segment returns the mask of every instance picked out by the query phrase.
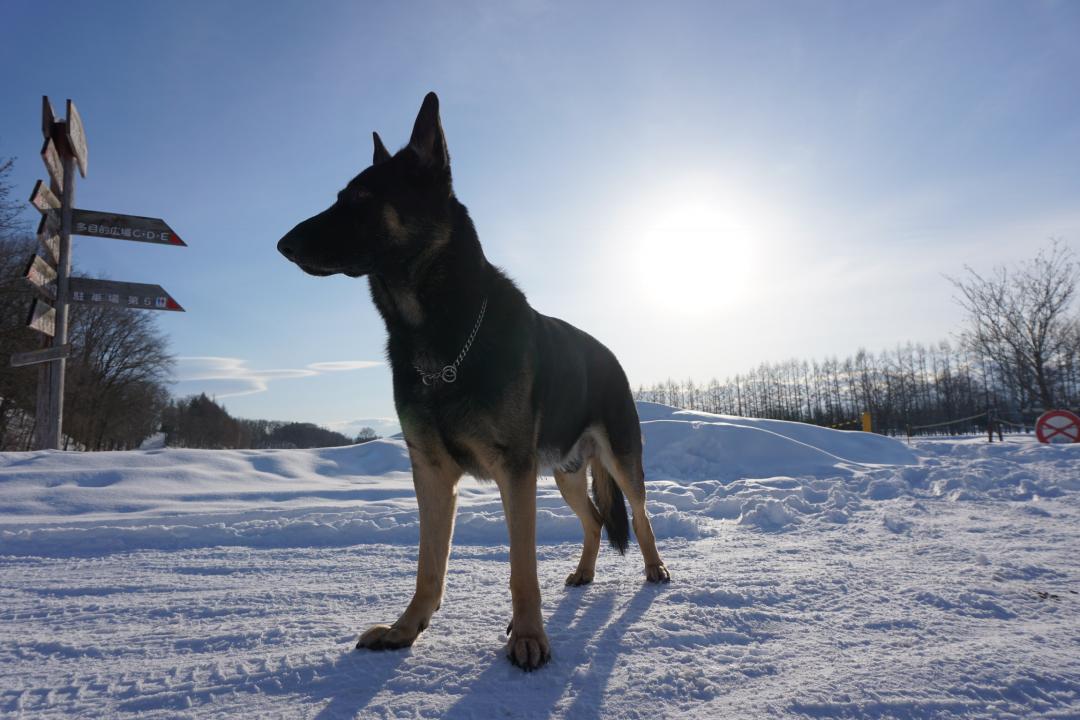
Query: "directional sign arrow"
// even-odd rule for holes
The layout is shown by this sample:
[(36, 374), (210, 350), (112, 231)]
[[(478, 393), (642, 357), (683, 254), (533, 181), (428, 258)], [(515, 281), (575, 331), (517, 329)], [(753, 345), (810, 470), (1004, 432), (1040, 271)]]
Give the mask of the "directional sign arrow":
[(55, 282), (57, 274), (55, 269), (46, 261), (37, 255), (33, 255), (24, 272), (24, 278), (48, 299), (55, 300), (56, 295), (55, 288), (50, 285)]
[(160, 285), (124, 282), (83, 278), (70, 278), (70, 300), (74, 302), (111, 305), (135, 309), (173, 311), (185, 312), (183, 308)]
[(82, 177), (86, 177), (88, 153), (86, 137), (81, 118), (72, 100), (68, 99), (66, 107), (67, 113), (66, 131), (69, 147), (76, 159)]
[(42, 96), (42, 129), (43, 137), (47, 139), (52, 136), (53, 127), (56, 122), (55, 114), (51, 102), (47, 96)]
[(54, 210), (59, 211), (61, 207), (61, 202), (43, 181), (38, 180), (35, 186), (30, 201), (38, 210), (44, 214)]
[(46, 348), (39, 350), (22, 353), (12, 354), (10, 360), (11, 367), (17, 367), (53, 361), (68, 357), (71, 347), (71, 343), (64, 345)]
[(59, 235), (60, 225), (60, 216), (58, 212), (54, 211), (50, 211), (44, 214), (39, 224), (37, 232), (37, 238), (41, 247), (47, 251), (53, 264), (56, 265), (59, 261), (59, 249), (60, 239)]
[(63, 164), (52, 137), (46, 139), (41, 151), (41, 156), (51, 178), (56, 187), (62, 190), (64, 186), (64, 179)]
[(27, 322), (27, 326), (48, 336), (53, 338), (55, 331), (55, 322), (56, 310), (41, 300), (35, 299), (31, 308)]
[(78, 209), (73, 209), (73, 234), (179, 246), (187, 245), (162, 219), (147, 217)]

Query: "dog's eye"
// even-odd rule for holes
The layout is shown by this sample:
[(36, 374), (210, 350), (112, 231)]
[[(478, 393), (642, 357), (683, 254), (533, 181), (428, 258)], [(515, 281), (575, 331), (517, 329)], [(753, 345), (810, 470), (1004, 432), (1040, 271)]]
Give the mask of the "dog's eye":
[(365, 201), (371, 198), (371, 193), (365, 188), (357, 188), (353, 193), (353, 202), (360, 202)]

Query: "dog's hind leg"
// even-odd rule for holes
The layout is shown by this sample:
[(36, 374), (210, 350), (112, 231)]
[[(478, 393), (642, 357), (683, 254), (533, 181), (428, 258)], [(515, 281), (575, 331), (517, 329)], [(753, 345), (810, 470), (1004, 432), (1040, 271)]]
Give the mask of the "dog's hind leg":
[(602, 518), (587, 493), (586, 467), (583, 463), (577, 472), (567, 473), (555, 469), (554, 476), (558, 487), (567, 504), (573, 509), (581, 522), (584, 533), (583, 549), (576, 571), (570, 574), (565, 581), (567, 586), (578, 586), (591, 583), (594, 578), (596, 560), (600, 545), (601, 538)]
[(644, 560), (646, 576), (649, 582), (670, 582), (670, 575), (657, 550), (655, 538), (646, 509), (646, 492), (640, 452), (617, 456), (607, 448), (600, 455), (606, 470), (611, 473), (630, 505), (632, 512), (632, 526)]
[(427, 628), (433, 614), (440, 606), (443, 592), (454, 522), (458, 480), (462, 472), (444, 452), (431, 456), (409, 446), (420, 521), (420, 542), (415, 594), (407, 608), (393, 625), (375, 625), (361, 635), (356, 647), (375, 650), (394, 649), (410, 646), (421, 632)]

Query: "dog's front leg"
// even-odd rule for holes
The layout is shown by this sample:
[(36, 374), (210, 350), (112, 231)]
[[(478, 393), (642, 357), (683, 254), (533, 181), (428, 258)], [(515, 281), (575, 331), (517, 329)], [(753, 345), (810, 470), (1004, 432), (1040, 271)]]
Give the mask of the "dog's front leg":
[(420, 536), (418, 567), (415, 593), (407, 608), (393, 625), (374, 625), (361, 635), (356, 647), (375, 650), (394, 649), (411, 646), (419, 634), (428, 627), (431, 617), (441, 604), (452, 536), (456, 504), (456, 487), (461, 473), (449, 458), (433, 461), (420, 452), (410, 449), (414, 483), (419, 510)]
[(510, 544), (510, 586), (512, 598), (512, 612), (511, 631), (507, 646), (507, 655), (514, 664), (528, 671), (538, 668), (550, 659), (550, 648), (543, 624), (536, 557), (536, 476), (534, 468), (526, 472), (498, 474), (497, 478), (509, 532)]

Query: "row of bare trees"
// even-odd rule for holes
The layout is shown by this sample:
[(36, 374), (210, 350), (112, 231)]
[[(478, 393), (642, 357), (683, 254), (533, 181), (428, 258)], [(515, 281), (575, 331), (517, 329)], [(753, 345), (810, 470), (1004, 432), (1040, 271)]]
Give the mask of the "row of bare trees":
[(994, 411), (1000, 419), (1026, 425), (1044, 408), (1080, 406), (1080, 317), (1074, 308), (1079, 271), (1073, 254), (1066, 244), (1054, 240), (1031, 260), (984, 276), (967, 267), (963, 276), (950, 278), (968, 320), (957, 341), (933, 345), (909, 344), (875, 354), (862, 350), (849, 357), (767, 363), (731, 378), (700, 383), (670, 380), (637, 390), (636, 398), (707, 412), (802, 421), (816, 424), (854, 426), (862, 411), (871, 412), (876, 430), (901, 433), (912, 427), (937, 424)]

